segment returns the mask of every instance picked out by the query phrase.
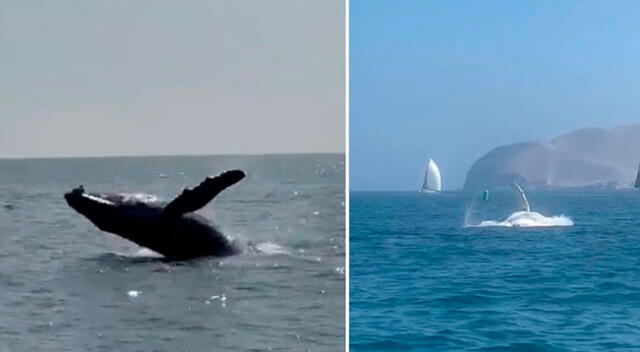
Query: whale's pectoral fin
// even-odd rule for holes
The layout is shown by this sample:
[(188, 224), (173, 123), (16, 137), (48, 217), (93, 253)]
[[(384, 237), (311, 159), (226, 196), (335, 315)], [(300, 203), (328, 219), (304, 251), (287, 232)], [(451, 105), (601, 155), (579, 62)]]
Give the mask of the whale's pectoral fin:
[(522, 211), (530, 212), (530, 207), (525, 194), (521, 187), (515, 182), (510, 183), (512, 187), (516, 192), (518, 196), (519, 206), (521, 207)]
[(195, 211), (203, 207), (207, 204), (221, 192), (225, 189), (241, 180), (245, 177), (245, 173), (239, 170), (226, 171), (215, 177), (208, 177), (199, 185), (192, 189), (186, 189), (176, 198), (167, 205), (164, 210), (164, 214), (179, 215)]

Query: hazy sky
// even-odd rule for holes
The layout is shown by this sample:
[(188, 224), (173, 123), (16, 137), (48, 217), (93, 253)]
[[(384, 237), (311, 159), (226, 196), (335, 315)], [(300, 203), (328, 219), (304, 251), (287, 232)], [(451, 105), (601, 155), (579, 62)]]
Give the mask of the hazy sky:
[(0, 157), (183, 154), (342, 152), (344, 147), (344, 7), (342, 0), (267, 0), (112, 1), (92, 0), (38, 1), (10, 0), (0, 2)]
[(473, 161), (498, 145), (526, 140), (547, 139), (579, 127), (594, 126), (610, 126), (640, 121), (640, 1), (509, 1), (379, 1), (353, 0), (350, 6), (350, 85), (350, 157), (351, 190), (419, 190), (429, 156), (439, 163), (443, 176), (443, 188), (460, 188)]

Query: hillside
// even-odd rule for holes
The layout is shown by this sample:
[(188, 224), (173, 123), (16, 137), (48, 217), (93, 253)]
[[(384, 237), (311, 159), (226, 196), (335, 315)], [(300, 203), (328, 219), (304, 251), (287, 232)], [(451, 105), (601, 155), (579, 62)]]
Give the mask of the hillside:
[(635, 179), (636, 173), (640, 159), (640, 123), (607, 129), (603, 128), (586, 128), (573, 131), (550, 140), (519, 143), (497, 147), (475, 161), (469, 170), (463, 188), (467, 190), (490, 189), (499, 189), (507, 187), (514, 181), (529, 189), (541, 189), (587, 187), (630, 187)]

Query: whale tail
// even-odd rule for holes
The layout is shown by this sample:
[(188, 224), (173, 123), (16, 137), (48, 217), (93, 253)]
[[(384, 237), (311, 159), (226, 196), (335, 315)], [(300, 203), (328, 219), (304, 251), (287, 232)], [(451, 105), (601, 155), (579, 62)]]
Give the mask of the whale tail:
[(176, 216), (195, 211), (202, 208), (217, 196), (222, 191), (243, 179), (246, 174), (240, 170), (228, 170), (215, 177), (208, 177), (201, 183), (193, 189), (186, 189), (176, 198), (169, 203), (163, 210), (165, 214)]

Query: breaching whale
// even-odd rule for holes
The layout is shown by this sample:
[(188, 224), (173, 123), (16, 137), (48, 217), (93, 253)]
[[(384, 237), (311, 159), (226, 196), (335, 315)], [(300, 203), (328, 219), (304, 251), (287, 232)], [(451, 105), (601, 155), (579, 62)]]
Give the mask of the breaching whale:
[[(572, 226), (573, 222), (571, 219), (563, 215), (548, 217), (537, 212), (531, 210), (529, 203), (523, 190), (517, 183), (513, 182), (511, 186), (517, 195), (520, 209), (502, 220), (503, 221), (487, 220), (482, 221), (478, 224), (474, 225), (468, 225), (469, 209), (465, 221), (465, 227), (540, 227), (563, 226)], [(484, 190), (484, 197), (485, 201), (488, 200), (488, 190)]]
[(508, 224), (515, 227), (534, 227), (557, 226), (567, 226), (569, 223), (560, 217), (547, 217), (537, 212), (531, 210), (529, 203), (523, 190), (516, 182), (512, 182), (511, 186), (518, 197), (519, 206), (521, 210), (510, 215), (501, 222), (504, 224)]
[(193, 213), (206, 205), (223, 190), (244, 178), (245, 172), (238, 170), (229, 170), (215, 177), (208, 177), (194, 189), (186, 189), (176, 198), (167, 204), (163, 203), (153, 196), (135, 196), (124, 194), (98, 194), (86, 193), (82, 185), (64, 195), (69, 206), (87, 218), (102, 231), (112, 233), (159, 253), (169, 260), (185, 260), (205, 256), (224, 256), (236, 253), (240, 250), (210, 222), (204, 216)]
[(514, 227), (538, 227), (561, 226), (572, 226), (573, 222), (568, 218), (562, 215), (548, 217), (538, 212), (532, 211), (531, 210), (529, 203), (523, 190), (516, 182), (512, 182), (511, 186), (518, 197), (520, 211), (515, 212), (500, 222), (484, 221), (480, 225), (494, 225)]

